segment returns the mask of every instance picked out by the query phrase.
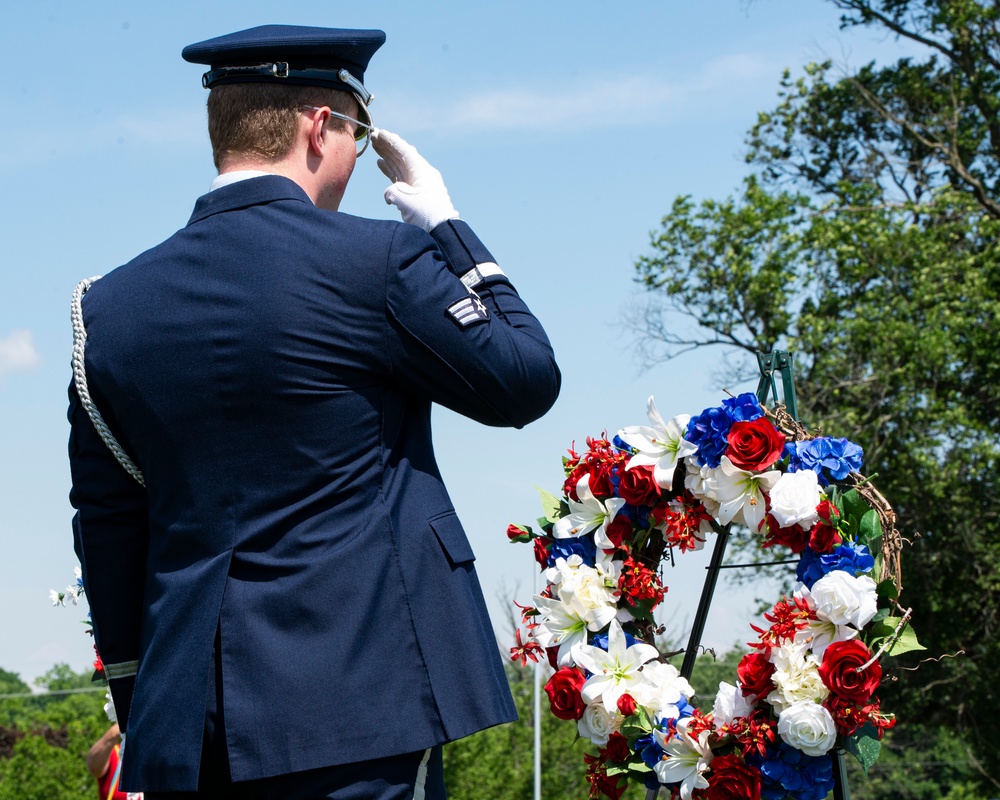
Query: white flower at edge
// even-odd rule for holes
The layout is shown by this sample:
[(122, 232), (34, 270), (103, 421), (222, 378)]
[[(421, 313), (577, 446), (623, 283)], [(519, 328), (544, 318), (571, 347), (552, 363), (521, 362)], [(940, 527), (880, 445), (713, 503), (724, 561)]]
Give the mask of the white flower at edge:
[(815, 582), (809, 592), (810, 604), (814, 607), (818, 617), (838, 625), (851, 625), (860, 630), (870, 622), (877, 610), (876, 584), (874, 580), (867, 575), (855, 576), (843, 570), (834, 570)]
[(611, 733), (617, 732), (624, 717), (616, 708), (610, 714), (602, 702), (598, 701), (588, 705), (578, 723), (578, 730), (581, 737), (589, 739), (592, 743), (600, 747), (606, 746)]
[(806, 620), (808, 626), (795, 632), (795, 641), (805, 643), (821, 663), (826, 649), (833, 642), (846, 641), (858, 636), (858, 631), (846, 625), (837, 625), (825, 619), (810, 620)]
[(54, 607), (65, 606), (65, 596), (61, 593), (53, 589), (49, 593), (49, 597)]
[(583, 701), (589, 704), (601, 699), (606, 710), (612, 714), (616, 713), (618, 700), (624, 693), (629, 693), (644, 679), (640, 669), (645, 663), (658, 657), (659, 653), (654, 646), (638, 642), (627, 648), (624, 631), (618, 621), (611, 621), (608, 633), (608, 648), (607, 652), (595, 646), (578, 643), (573, 649), (572, 656), (577, 665), (591, 673), (581, 691)]
[(107, 701), (104, 706), (104, 710), (109, 720), (113, 723), (117, 723), (118, 721), (117, 715), (112, 695), (108, 687), (106, 694)]
[(715, 698), (713, 710), (713, 723), (716, 730), (730, 723), (734, 718), (747, 716), (753, 709), (753, 703), (745, 696), (739, 688), (726, 682), (720, 682), (718, 692)]
[(769, 493), (771, 513), (782, 529), (797, 524), (808, 531), (819, 519), (816, 509), (821, 500), (821, 491), (816, 473), (809, 469), (793, 472), (788, 472), (781, 475)]
[(606, 534), (607, 527), (626, 501), (620, 498), (609, 498), (604, 504), (594, 496), (589, 486), (589, 474), (584, 474), (575, 487), (580, 501), (574, 501), (571, 497), (567, 501), (571, 513), (556, 521), (553, 528), (553, 537), (559, 539), (579, 537), (593, 531), (595, 532), (595, 543), (599, 549), (613, 549), (614, 545)]
[(699, 466), (696, 459), (689, 459), (685, 462), (687, 471), (685, 479), (685, 488), (705, 506), (707, 513), (718, 520), (720, 505), (715, 493), (715, 476), (719, 469), (706, 466)]
[(630, 693), (639, 705), (646, 709), (651, 715), (675, 720), (680, 717), (680, 706), (695, 694), (694, 689), (686, 679), (682, 677), (675, 666), (656, 661), (644, 665), (642, 672), (642, 680)]
[(647, 413), (651, 426), (630, 426), (619, 430), (618, 435), (624, 442), (637, 451), (629, 460), (626, 469), (630, 469), (635, 466), (652, 465), (654, 481), (662, 488), (670, 488), (678, 461), (697, 452), (697, 446), (683, 438), (690, 416), (685, 414), (672, 417), (666, 424), (655, 406), (653, 396), (647, 399)]
[(771, 679), (775, 689), (766, 697), (766, 702), (770, 703), (779, 714), (786, 708), (797, 702), (804, 700), (820, 703), (828, 697), (829, 689), (823, 682), (818, 671), (820, 662), (805, 643), (792, 641), (771, 649), (770, 659), (776, 669)]
[(817, 757), (825, 755), (835, 744), (837, 735), (835, 723), (829, 711), (823, 706), (811, 701), (803, 700), (790, 705), (778, 715), (778, 734), (786, 744), (810, 756)]
[(718, 520), (722, 526), (733, 521), (744, 522), (752, 533), (758, 533), (766, 512), (765, 491), (770, 491), (782, 473), (776, 470), (755, 473), (740, 469), (733, 464), (727, 456), (722, 456), (719, 468), (714, 477), (714, 494), (720, 504)]
[(705, 789), (709, 785), (704, 773), (709, 767), (713, 757), (708, 741), (710, 732), (706, 729), (695, 739), (687, 733), (687, 729), (692, 720), (689, 716), (678, 721), (675, 736), (669, 737), (660, 729), (653, 730), (655, 741), (665, 750), (665, 756), (653, 767), (660, 784), (680, 783), (681, 800), (691, 800), (694, 789)]
[[(575, 601), (567, 603), (559, 599), (539, 595), (534, 597), (535, 606), (541, 614), (536, 619), (539, 625), (534, 631), (534, 638), (544, 647), (558, 647), (558, 663), (560, 667), (573, 665), (572, 654), (573, 647), (580, 643), (586, 643), (588, 626), (598, 622), (588, 620), (588, 612)], [(595, 629), (600, 631), (601, 625)]]

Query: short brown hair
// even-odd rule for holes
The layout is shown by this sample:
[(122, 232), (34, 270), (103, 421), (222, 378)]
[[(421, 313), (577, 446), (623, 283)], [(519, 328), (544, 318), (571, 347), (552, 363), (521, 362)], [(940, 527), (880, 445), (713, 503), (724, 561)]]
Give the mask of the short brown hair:
[[(279, 160), (290, 152), (298, 126), (299, 109), (303, 106), (328, 106), (333, 110), (353, 117), (357, 115), (357, 105), (352, 95), (348, 92), (323, 87), (261, 83), (241, 83), (218, 86), (211, 90), (207, 101), (209, 134), (216, 168), (220, 169), (227, 158), (234, 156), (249, 156), (266, 160)], [(332, 118), (331, 124), (347, 125), (346, 122)]]

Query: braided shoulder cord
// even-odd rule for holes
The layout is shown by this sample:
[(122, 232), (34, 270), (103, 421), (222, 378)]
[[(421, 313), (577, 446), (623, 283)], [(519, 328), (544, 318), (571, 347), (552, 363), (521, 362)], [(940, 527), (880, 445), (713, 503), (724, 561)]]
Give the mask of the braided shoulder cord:
[(144, 476), (118, 442), (106, 424), (90, 396), (85, 369), (85, 350), (87, 335), (84, 324), (82, 309), (82, 298), (93, 283), (102, 276), (97, 276), (80, 281), (73, 293), (71, 305), (71, 315), (73, 330), (73, 348), (72, 363), (75, 387), (79, 398), (98, 434), (119, 463), (141, 486), (145, 487)]

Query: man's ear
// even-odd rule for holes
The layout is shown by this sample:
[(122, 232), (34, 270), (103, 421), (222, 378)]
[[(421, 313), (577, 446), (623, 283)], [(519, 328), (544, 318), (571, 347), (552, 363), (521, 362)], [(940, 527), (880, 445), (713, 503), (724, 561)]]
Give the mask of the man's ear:
[(314, 118), (306, 117), (306, 121), (309, 152), (316, 156), (322, 156), (324, 151), (328, 133), (326, 125), (330, 118), (329, 110), (323, 109), (317, 113)]

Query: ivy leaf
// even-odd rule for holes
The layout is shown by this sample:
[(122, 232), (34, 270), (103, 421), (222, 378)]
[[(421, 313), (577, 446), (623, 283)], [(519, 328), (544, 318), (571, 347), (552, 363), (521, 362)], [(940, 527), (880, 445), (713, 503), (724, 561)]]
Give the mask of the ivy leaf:
[(923, 650), (927, 649), (919, 643), (915, 632), (908, 624), (902, 631), (897, 639), (889, 648), (887, 652), (889, 655), (896, 656), (909, 652)]
[(861, 764), (866, 776), (870, 767), (876, 762), (880, 754), (881, 744), (878, 739), (876, 730), (871, 724), (867, 724), (847, 739), (844, 744), (844, 749), (855, 757)]
[(560, 498), (543, 489), (536, 487), (540, 495), (544, 517), (547, 522), (554, 523), (559, 519), (569, 514), (569, 508), (566, 502)]

